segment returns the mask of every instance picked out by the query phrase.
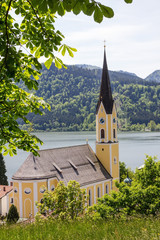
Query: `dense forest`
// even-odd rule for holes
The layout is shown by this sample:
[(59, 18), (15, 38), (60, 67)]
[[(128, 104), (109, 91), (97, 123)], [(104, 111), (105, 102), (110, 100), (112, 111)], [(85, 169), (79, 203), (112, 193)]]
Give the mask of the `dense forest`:
[[(29, 114), (28, 119), (32, 122), (34, 130), (63, 131), (94, 130), (95, 130), (95, 111), (100, 89), (101, 73), (101, 68), (89, 68), (82, 66), (68, 66), (67, 69), (58, 69), (52, 64), (51, 68), (48, 71), (43, 64), (42, 71), (42, 75), (38, 81), (39, 85), (38, 91), (36, 91), (36, 95), (44, 98), (51, 106), (51, 111), (46, 110), (43, 116), (37, 115)], [(133, 74), (121, 71), (119, 72), (109, 71), (110, 75), (112, 91), (116, 104), (118, 115), (118, 126), (120, 130), (143, 130), (150, 125), (160, 126), (160, 85), (155, 81), (148, 81), (140, 78)], [(18, 122), (25, 128), (22, 122)]]

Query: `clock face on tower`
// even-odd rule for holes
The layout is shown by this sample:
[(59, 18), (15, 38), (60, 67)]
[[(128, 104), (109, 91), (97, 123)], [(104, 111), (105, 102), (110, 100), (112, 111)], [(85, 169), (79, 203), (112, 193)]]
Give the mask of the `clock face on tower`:
[(104, 124), (105, 123), (105, 119), (104, 118), (100, 118), (100, 121), (99, 119), (100, 124)]

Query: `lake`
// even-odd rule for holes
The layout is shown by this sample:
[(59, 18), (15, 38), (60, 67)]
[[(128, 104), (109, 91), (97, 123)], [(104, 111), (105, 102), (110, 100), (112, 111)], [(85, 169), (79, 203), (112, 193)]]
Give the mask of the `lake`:
[[(160, 160), (160, 132), (143, 132), (145, 133), (139, 132), (127, 132), (118, 134), (119, 146), (119, 153), (120, 161), (124, 163), (133, 170), (140, 166), (144, 163), (145, 155), (146, 154), (153, 156), (157, 156)], [(95, 145), (96, 133), (94, 132), (40, 132), (34, 133), (45, 143), (39, 149), (45, 149), (61, 147), (68, 146), (85, 144), (87, 138), (89, 144), (95, 152)], [(12, 176), (18, 169), (25, 160), (29, 154), (28, 152), (18, 151), (18, 154), (13, 157), (7, 156), (4, 157), (6, 165), (7, 171), (8, 180), (11, 181)]]

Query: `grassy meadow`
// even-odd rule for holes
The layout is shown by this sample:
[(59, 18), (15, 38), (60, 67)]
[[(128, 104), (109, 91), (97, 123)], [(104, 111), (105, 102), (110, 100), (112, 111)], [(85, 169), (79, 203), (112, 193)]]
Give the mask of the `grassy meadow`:
[(160, 218), (155, 218), (149, 217), (147, 218), (133, 218), (129, 220), (116, 219), (108, 221), (100, 220), (96, 221), (90, 220), (84, 220), (67, 222), (52, 220), (37, 224), (20, 224), (8, 226), (0, 226), (0, 240), (56, 240), (78, 240), (76, 239), (85, 240), (130, 240), (134, 239), (139, 240), (155, 240), (160, 239)]

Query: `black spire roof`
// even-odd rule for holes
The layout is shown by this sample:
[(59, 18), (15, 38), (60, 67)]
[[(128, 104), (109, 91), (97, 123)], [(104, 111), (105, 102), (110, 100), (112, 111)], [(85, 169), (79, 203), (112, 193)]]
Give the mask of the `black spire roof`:
[(107, 114), (112, 114), (113, 104), (114, 101), (112, 97), (112, 93), (111, 88), (109, 74), (107, 65), (106, 56), (106, 52), (104, 47), (104, 58), (102, 74), (101, 85), (100, 90), (100, 94), (99, 99), (97, 104), (96, 113), (97, 115), (99, 108), (99, 107), (101, 103), (102, 102), (104, 106), (105, 110)]

